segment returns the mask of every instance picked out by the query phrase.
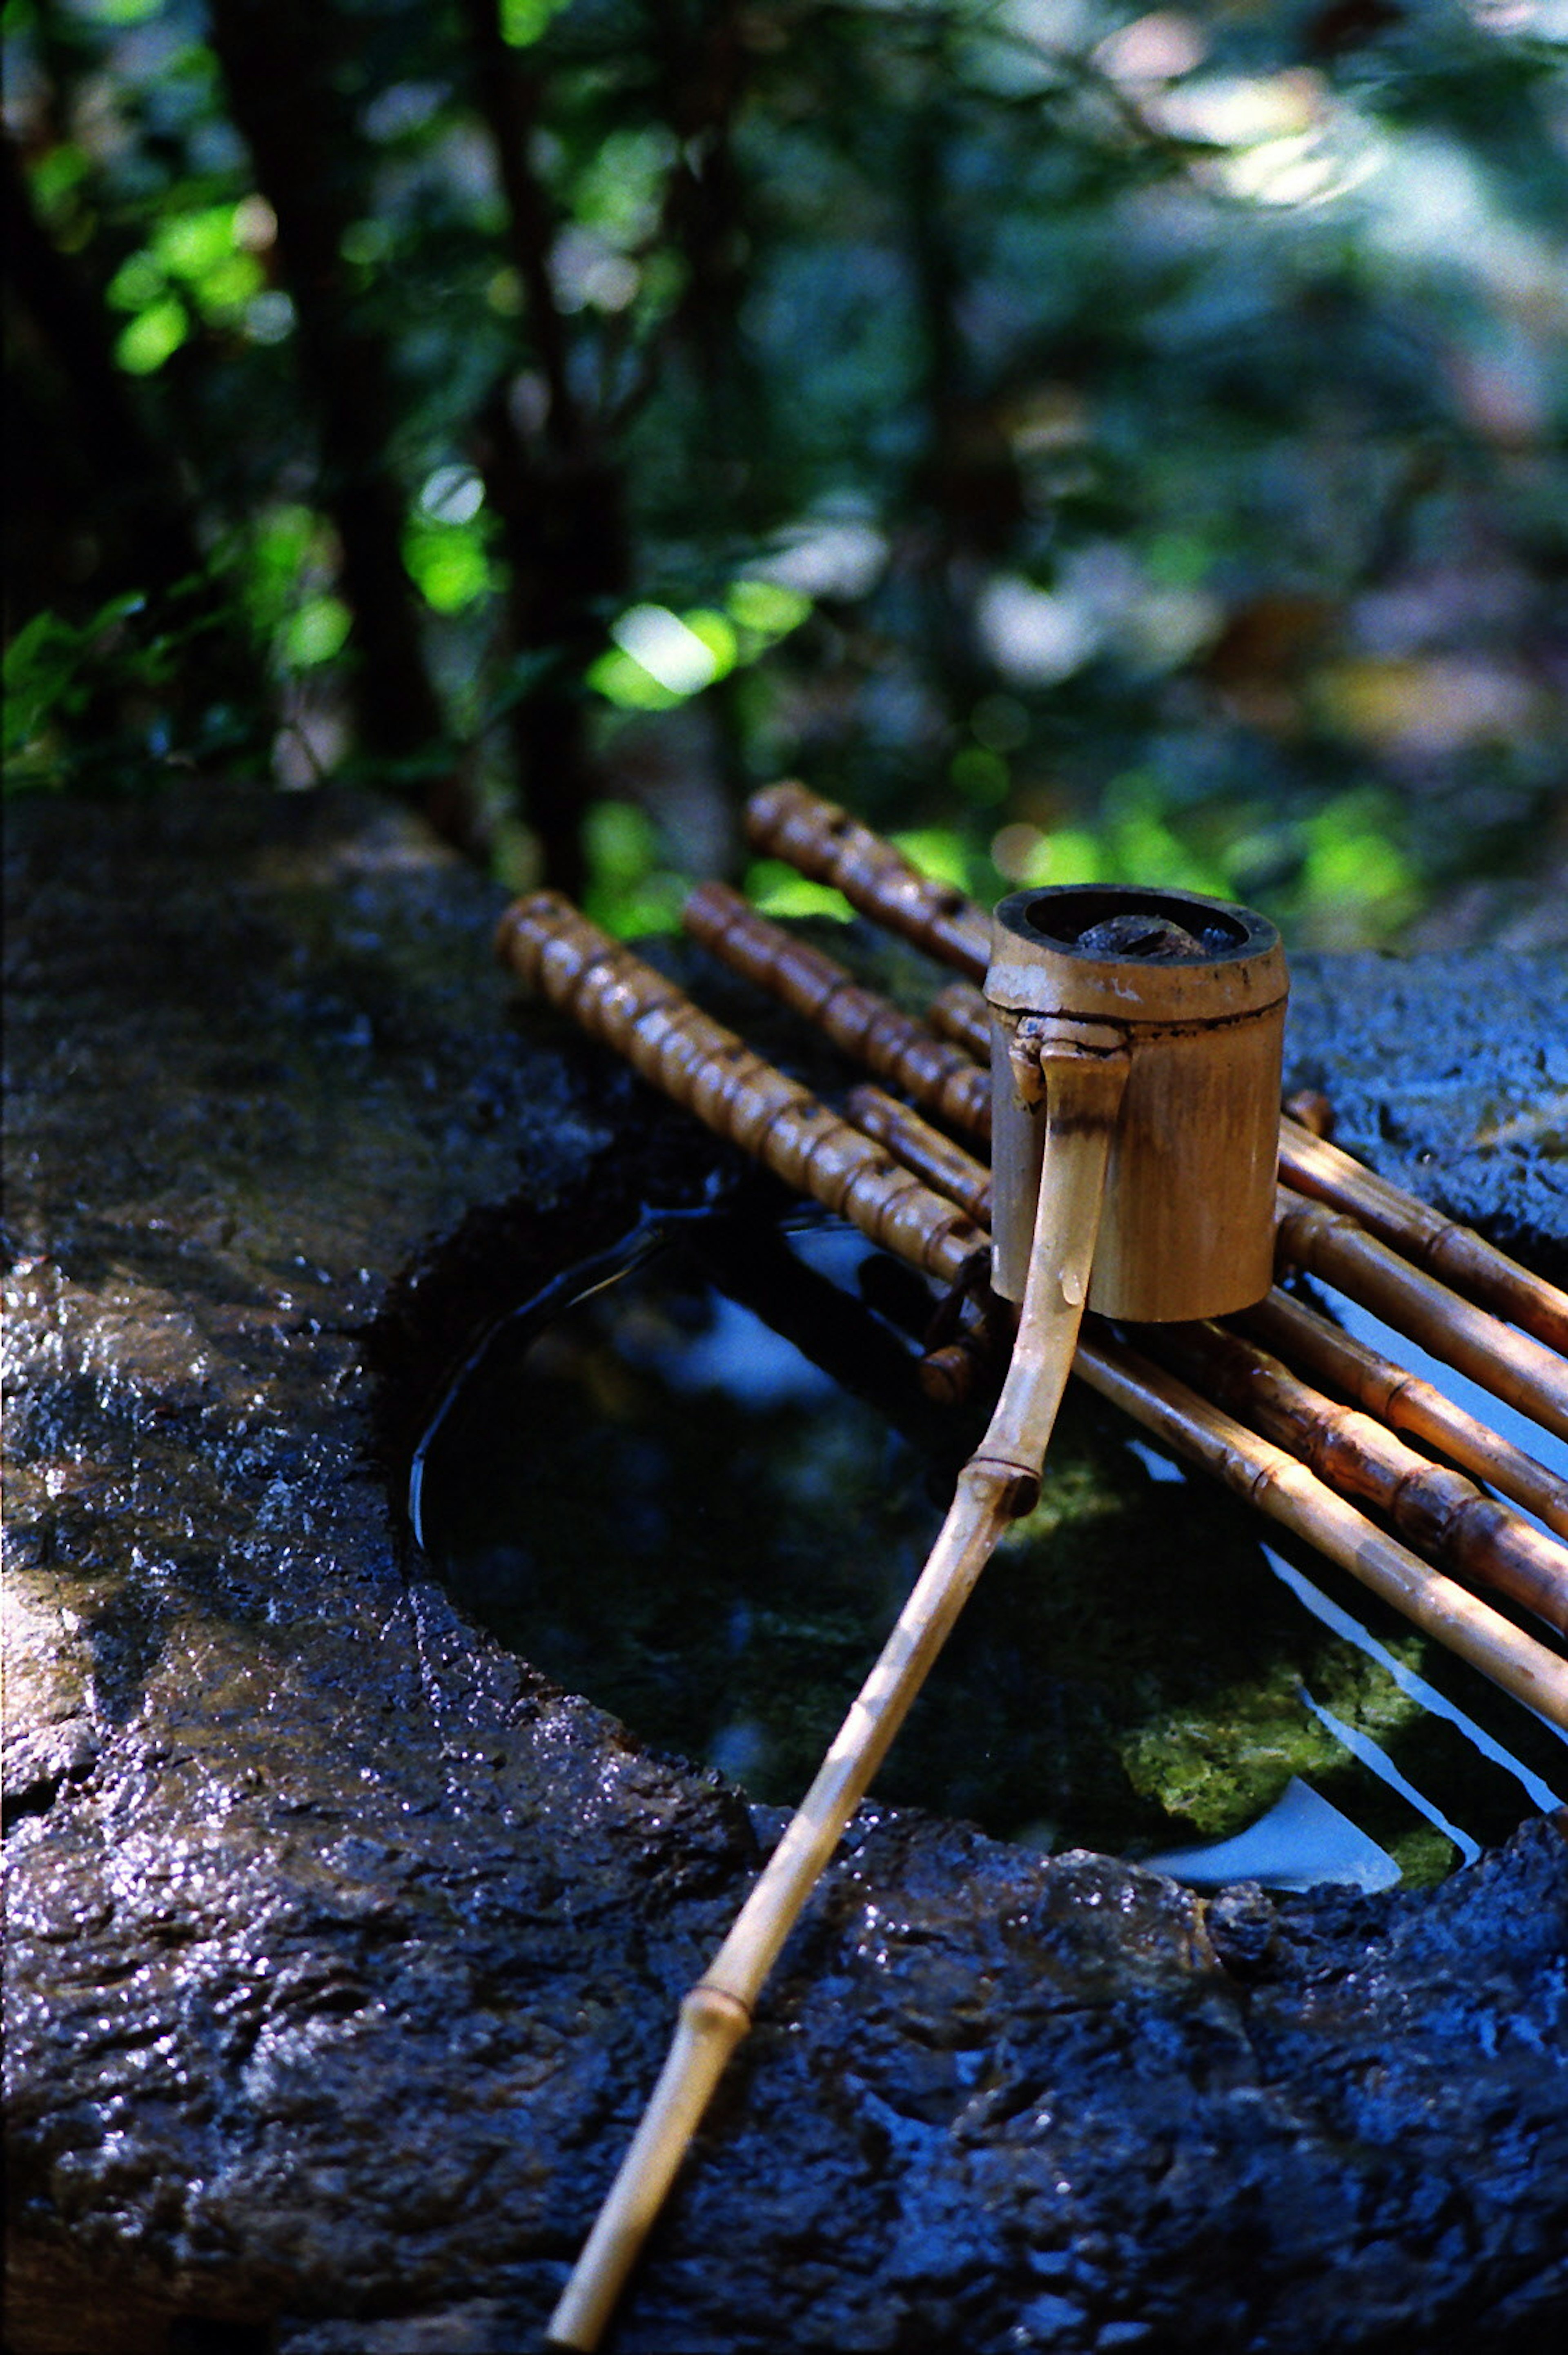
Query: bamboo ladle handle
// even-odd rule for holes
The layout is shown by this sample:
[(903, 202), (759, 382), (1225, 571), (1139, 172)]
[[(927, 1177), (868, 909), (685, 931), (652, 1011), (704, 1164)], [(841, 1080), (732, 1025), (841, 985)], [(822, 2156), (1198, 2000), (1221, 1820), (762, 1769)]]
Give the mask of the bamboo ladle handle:
[(639, 2126), (549, 2327), (550, 2342), (571, 2350), (594, 2350), (731, 2052), (748, 2030), (764, 1980), (909, 1710), (1004, 1529), (1036, 1502), (1043, 1458), (1073, 1357), (1098, 1234), (1108, 1152), (1128, 1070), (1125, 1042), (1108, 1026), (1057, 1023), (1036, 1031), (1047, 1124), (1044, 1167), (1019, 1332), (1003, 1390), (983, 1441), (960, 1475), (955, 1495), (928, 1561), (808, 1791), (702, 1980), (686, 1995), (670, 2051)]

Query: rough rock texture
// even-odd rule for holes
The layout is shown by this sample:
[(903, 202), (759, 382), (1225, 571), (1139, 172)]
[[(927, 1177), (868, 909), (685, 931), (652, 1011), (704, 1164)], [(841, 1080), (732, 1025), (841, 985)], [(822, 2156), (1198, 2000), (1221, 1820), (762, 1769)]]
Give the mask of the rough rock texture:
[(1295, 1085), (1327, 1088), (1338, 1115), (1336, 1140), (1371, 1161), (1385, 1175), (1521, 1255), (1557, 1283), (1568, 1284), (1568, 958), (1552, 953), (1536, 958), (1478, 950), (1407, 959), (1372, 953), (1300, 959), (1294, 965), (1288, 1056)]
[[(739, 1797), (549, 1686), (462, 1622), (406, 1547), (388, 1463), (468, 1319), (567, 1229), (602, 1234), (660, 1157), (688, 1184), (677, 1135), (570, 1057), (543, 1017), (517, 1025), (487, 951), (496, 897), (395, 818), (349, 800), (209, 789), (111, 810), (35, 805), (12, 826), (7, 1767), (8, 2343), (17, 2355), (508, 2351), (533, 2346), (658, 2062), (674, 2004), (728, 1921), (758, 1859), (758, 1823)], [(617, 2330), (624, 2355), (785, 2349), (1527, 2350), (1554, 2346), (1568, 2303), (1568, 2083), (1563, 2019), (1568, 1839), (1543, 1820), (1428, 1897), (1197, 1900), (1154, 1875), (1086, 1855), (1042, 1861), (932, 1819), (869, 1811), (786, 1959)], [(1561, 1253), (1564, 1231), (1544, 1111), (1568, 1021), (1561, 975), (1493, 957), (1463, 970), (1328, 961), (1300, 975), (1292, 1058), (1342, 1097), (1352, 1138), (1458, 1211)], [(1391, 986), (1409, 1034), (1379, 1082)]]

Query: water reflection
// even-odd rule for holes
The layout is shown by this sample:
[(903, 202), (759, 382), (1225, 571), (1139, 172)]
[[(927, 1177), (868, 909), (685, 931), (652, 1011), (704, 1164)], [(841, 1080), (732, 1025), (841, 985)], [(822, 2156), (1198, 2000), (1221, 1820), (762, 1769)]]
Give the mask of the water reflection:
[(1255, 1825), (1230, 1839), (1203, 1847), (1164, 1852), (1146, 1859), (1151, 1867), (1197, 1888), (1213, 1888), (1246, 1879), (1275, 1890), (1302, 1890), (1328, 1881), (1373, 1891), (1391, 1887), (1401, 1880), (1400, 1866), (1343, 1814), (1300, 1779), (1292, 1777), (1282, 1796)]

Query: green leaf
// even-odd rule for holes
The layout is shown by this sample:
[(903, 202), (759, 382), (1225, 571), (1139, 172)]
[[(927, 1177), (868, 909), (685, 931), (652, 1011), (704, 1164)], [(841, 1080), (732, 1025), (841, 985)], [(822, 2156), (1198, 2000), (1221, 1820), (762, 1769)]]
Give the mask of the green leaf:
[(732, 583), (724, 600), (730, 615), (741, 628), (769, 641), (776, 641), (801, 625), (812, 613), (812, 599), (795, 591), (766, 580), (744, 577)]
[(525, 48), (534, 44), (548, 28), (555, 15), (569, 4), (569, 0), (499, 0), (500, 27), (504, 40), (511, 47)]
[(823, 915), (843, 922), (852, 920), (854, 910), (839, 891), (806, 878), (782, 860), (765, 859), (752, 863), (745, 873), (744, 887), (746, 896), (760, 912), (769, 916)]
[(890, 837), (893, 843), (923, 873), (933, 879), (967, 890), (969, 887), (969, 855), (958, 833), (945, 828), (928, 828), (898, 833)]
[(627, 709), (661, 710), (677, 707), (687, 698), (661, 685), (636, 660), (618, 647), (613, 647), (590, 664), (585, 675), (588, 686), (615, 706)]
[(193, 290), (203, 314), (219, 321), (240, 311), (265, 284), (265, 272), (254, 255), (247, 252), (229, 252), (196, 280)]
[(115, 273), (106, 290), (105, 300), (115, 308), (140, 313), (165, 297), (169, 292), (166, 277), (149, 251), (144, 249), (129, 257)]
[(117, 362), (129, 373), (142, 376), (155, 373), (188, 337), (190, 322), (184, 305), (172, 293), (139, 314), (123, 329), (113, 348)]
[(197, 282), (233, 254), (236, 204), (229, 204), (171, 215), (157, 225), (149, 248), (155, 262), (169, 275)]
[(482, 533), (472, 527), (416, 525), (404, 536), (404, 560), (423, 598), (437, 613), (459, 613), (485, 594), (491, 584), (490, 570)]
[(331, 593), (320, 593), (307, 598), (289, 620), (281, 634), (280, 650), (287, 666), (293, 669), (311, 668), (329, 661), (340, 651), (350, 632), (352, 618), (348, 606)]
[(582, 902), (588, 916), (622, 938), (675, 929), (689, 880), (659, 864), (659, 835), (651, 818), (635, 804), (604, 800), (591, 806), (584, 823), (584, 847), (590, 874)]
[(104, 641), (127, 619), (144, 609), (146, 600), (140, 591), (127, 591), (109, 600), (83, 624), (74, 624), (48, 609), (29, 618), (6, 646), (3, 663), (4, 736), (7, 791), (59, 782), (59, 756), (52, 737), (59, 724), (74, 716), (85, 705), (91, 688), (88, 666), (102, 653)]
[(84, 148), (71, 141), (62, 140), (50, 148), (30, 169), (31, 184), (42, 208), (48, 213), (90, 174), (91, 161)]
[(163, 13), (168, 0), (73, 0), (73, 12), (104, 27), (127, 27), (145, 23)]

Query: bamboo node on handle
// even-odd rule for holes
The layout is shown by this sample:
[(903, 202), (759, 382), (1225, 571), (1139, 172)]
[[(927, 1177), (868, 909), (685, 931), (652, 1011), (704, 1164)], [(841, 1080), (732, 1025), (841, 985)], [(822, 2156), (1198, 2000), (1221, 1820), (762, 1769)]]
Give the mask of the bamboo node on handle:
[(749, 2031), (753, 2024), (752, 2006), (742, 1998), (707, 1979), (698, 1982), (682, 2000), (682, 2014), (704, 2031), (715, 2030), (737, 2039)]

